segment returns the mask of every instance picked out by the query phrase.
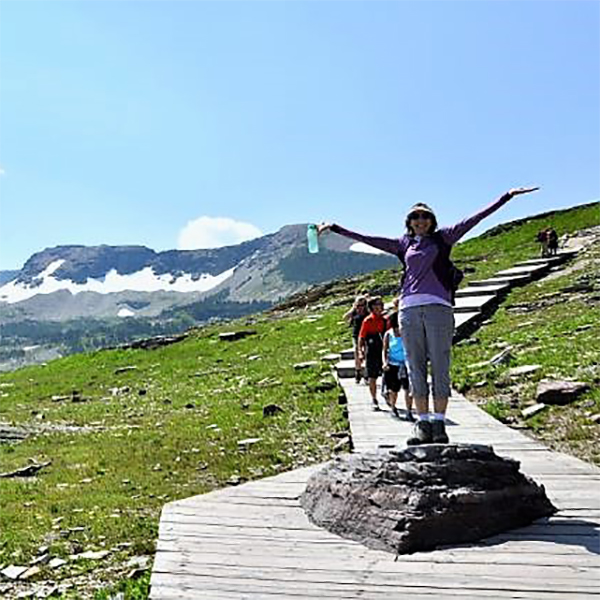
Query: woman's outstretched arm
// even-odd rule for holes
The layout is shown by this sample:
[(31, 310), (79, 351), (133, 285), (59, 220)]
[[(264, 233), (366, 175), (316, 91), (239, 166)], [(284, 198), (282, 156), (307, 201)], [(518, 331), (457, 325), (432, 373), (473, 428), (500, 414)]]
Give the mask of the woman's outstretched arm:
[(539, 187), (524, 187), (511, 189), (496, 200), (484, 208), (473, 215), (460, 221), (452, 226), (439, 228), (446, 242), (452, 245), (455, 243), (480, 222), (503, 206), (514, 197), (519, 195), (526, 194), (537, 191)]
[(361, 234), (344, 228), (336, 224), (331, 224), (323, 223), (318, 226), (318, 233), (319, 235), (329, 230), (342, 236), (347, 237), (366, 244), (388, 253), (398, 256), (400, 249), (400, 244), (399, 239), (371, 236)]

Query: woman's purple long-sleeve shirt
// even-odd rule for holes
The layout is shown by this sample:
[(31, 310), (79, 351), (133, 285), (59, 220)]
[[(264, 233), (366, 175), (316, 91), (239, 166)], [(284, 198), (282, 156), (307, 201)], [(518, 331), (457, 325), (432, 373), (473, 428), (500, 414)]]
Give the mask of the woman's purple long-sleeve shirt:
[[(406, 234), (399, 238), (388, 238), (364, 235), (344, 228), (336, 224), (332, 224), (331, 231), (371, 246), (383, 251), (397, 256), (404, 261), (406, 268), (406, 276), (400, 293), (403, 298), (415, 294), (427, 294), (435, 296), (450, 302), (452, 294), (442, 284), (436, 276), (432, 267), (439, 250), (435, 241), (428, 236), (417, 238)], [(438, 229), (446, 243), (452, 246), (470, 230), (485, 218), (507, 203), (511, 198), (510, 194), (505, 194), (486, 207), (470, 217), (460, 221), (454, 225)]]

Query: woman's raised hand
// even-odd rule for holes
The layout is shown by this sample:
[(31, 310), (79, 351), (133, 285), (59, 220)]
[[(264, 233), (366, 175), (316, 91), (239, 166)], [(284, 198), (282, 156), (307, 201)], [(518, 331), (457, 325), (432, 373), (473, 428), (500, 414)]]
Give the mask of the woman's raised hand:
[(332, 225), (333, 224), (327, 223), (322, 223), (317, 226), (317, 231), (318, 235), (320, 235), (326, 231), (330, 230)]
[(524, 188), (526, 187), (518, 188), (514, 188), (510, 190), (509, 190), (508, 194), (512, 197), (523, 194), (531, 193), (540, 189), (539, 186), (538, 187), (534, 187)]

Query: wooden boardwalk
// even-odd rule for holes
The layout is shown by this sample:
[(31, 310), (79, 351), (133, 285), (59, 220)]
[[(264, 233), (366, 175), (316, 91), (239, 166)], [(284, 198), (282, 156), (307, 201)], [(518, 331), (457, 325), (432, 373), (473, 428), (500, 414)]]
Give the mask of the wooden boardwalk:
[[(600, 470), (571, 456), (548, 451), (544, 446), (504, 426), (458, 395), (451, 399), (449, 434), (452, 441), (492, 444), (499, 454), (520, 459), (523, 471), (545, 485), (548, 495), (560, 511), (552, 517), (473, 545), (401, 556), (396, 562), (390, 553), (374, 551), (310, 524), (298, 501), (309, 475), (318, 467), (307, 468), (165, 505), (161, 521), (157, 553), (153, 572), (151, 599), (291, 599), (326, 598), (355, 599), (438, 598), (489, 599), (519, 598), (567, 600), (600, 598)], [(409, 424), (392, 417), (388, 411), (372, 412), (367, 387), (348, 381), (343, 384), (347, 392), (355, 451), (403, 444), (410, 430)]]
[[(377, 600), (449, 598), (471, 600), (522, 598), (540, 600), (600, 600), (600, 469), (565, 454), (553, 452), (523, 434), (504, 426), (457, 394), (450, 399), (448, 431), (451, 441), (491, 444), (499, 454), (520, 460), (523, 471), (545, 486), (550, 499), (560, 511), (551, 518), (473, 544), (395, 557), (389, 553), (371, 550), (358, 543), (341, 538), (309, 523), (298, 501), (308, 478), (319, 466), (299, 470), (167, 504), (162, 513), (156, 557), (151, 580), (151, 598), (165, 600), (201, 599), (232, 600), (372, 599)], [(409, 423), (394, 418), (388, 410), (373, 412), (367, 387), (348, 379), (340, 380), (347, 394), (354, 452), (403, 446), (411, 428)]]

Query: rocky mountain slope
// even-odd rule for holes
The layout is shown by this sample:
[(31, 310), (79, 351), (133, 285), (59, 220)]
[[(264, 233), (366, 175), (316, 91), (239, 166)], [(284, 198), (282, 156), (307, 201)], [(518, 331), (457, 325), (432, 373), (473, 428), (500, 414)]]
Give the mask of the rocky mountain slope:
[(18, 273), (7, 273), (4, 284), (0, 286), (0, 330), (3, 336), (0, 351), (0, 369), (12, 368), (81, 350), (118, 344), (144, 336), (175, 333), (195, 324), (210, 320), (236, 317), (264, 309), (292, 294), (304, 290), (314, 284), (397, 265), (397, 258), (387, 255), (375, 254), (344, 238), (332, 235), (322, 239), (320, 253), (308, 254), (305, 224), (287, 225), (277, 232), (233, 246), (214, 249), (158, 252), (142, 246), (61, 246), (44, 250), (33, 255)]
[(158, 252), (142, 246), (59, 246), (34, 254), (15, 277), (0, 287), (0, 322), (13, 322), (27, 319), (61, 321), (77, 318), (153, 317), (170, 308), (183, 306), (219, 294), (221, 300), (242, 303), (258, 300), (272, 303), (311, 284), (391, 266), (397, 262), (393, 257), (350, 251), (355, 244), (337, 236), (328, 236), (319, 255), (309, 255), (306, 248), (306, 225), (289, 225), (277, 232), (233, 246), (214, 249)]

